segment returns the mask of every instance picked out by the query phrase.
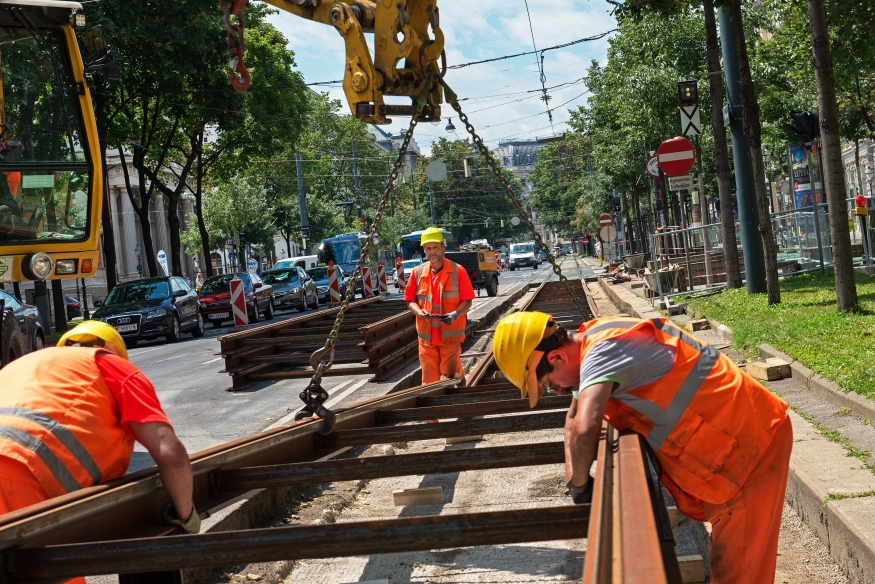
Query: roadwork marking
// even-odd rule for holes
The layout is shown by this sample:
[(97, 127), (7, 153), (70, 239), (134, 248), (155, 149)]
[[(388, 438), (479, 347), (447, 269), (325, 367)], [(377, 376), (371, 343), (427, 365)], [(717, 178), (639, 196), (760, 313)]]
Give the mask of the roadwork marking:
[(206, 362), (202, 363), (202, 365), (210, 364), (221, 360), (224, 358), (220, 356), (220, 357), (215, 358)]
[[(272, 429), (285, 424), (294, 421), (295, 414), (303, 408), (303, 405), (269, 426), (266, 430)], [(339, 383), (328, 391), (335, 392), (344, 386), (355, 381), (353, 380), (346, 380)], [(329, 405), (332, 402), (328, 401), (325, 405)]]
[(155, 361), (155, 364), (184, 357), (189, 356), (186, 354), (179, 354), (181, 355), (177, 355), (170, 357), (166, 358)]
[(370, 380), (364, 379), (358, 382), (346, 390), (327, 401), (324, 405), (327, 407), (337, 403), (349, 395), (356, 390), (360, 388), (364, 385)]

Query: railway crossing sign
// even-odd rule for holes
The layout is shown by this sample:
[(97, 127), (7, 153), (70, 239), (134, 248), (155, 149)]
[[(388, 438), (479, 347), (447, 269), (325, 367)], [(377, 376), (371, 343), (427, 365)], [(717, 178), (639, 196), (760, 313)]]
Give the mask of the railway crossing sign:
[(655, 178), (659, 178), (659, 166), (658, 161), (656, 156), (652, 156), (648, 161), (646, 167), (648, 174)]
[(701, 135), (701, 128), (700, 111), (698, 105), (687, 105), (680, 108), (680, 114), (682, 134), (685, 135)]
[(608, 226), (613, 224), (613, 219), (610, 214), (605, 213), (600, 216), (599, 220), (599, 224), (603, 227)]
[(685, 137), (677, 137), (661, 143), (657, 152), (657, 157), (659, 166), (666, 175), (673, 176), (680, 176), (684, 175), (692, 169), (694, 162), (694, 150), (692, 144)]
[(239, 327), (248, 325), (248, 316), (246, 308), (244, 288), (244, 284), (242, 280), (236, 278), (230, 281), (231, 304), (235, 327)]

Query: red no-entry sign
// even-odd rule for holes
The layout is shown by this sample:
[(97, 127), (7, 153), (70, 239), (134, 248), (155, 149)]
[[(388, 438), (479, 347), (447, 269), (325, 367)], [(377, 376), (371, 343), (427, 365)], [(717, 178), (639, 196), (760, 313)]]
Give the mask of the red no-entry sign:
[(694, 161), (694, 150), (692, 144), (685, 138), (681, 137), (677, 137), (664, 142), (659, 147), (657, 152), (658, 166), (662, 169), (663, 173), (669, 176), (680, 176), (684, 175), (692, 169)]
[(611, 216), (608, 214), (602, 214), (599, 219), (599, 224), (604, 227), (604, 226), (608, 226), (613, 224), (613, 220)]

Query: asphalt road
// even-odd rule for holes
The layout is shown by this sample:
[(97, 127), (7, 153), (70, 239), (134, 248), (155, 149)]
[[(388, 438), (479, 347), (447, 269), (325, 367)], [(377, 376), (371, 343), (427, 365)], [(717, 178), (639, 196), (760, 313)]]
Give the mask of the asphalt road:
[[(156, 388), (160, 400), (177, 433), (191, 454), (201, 450), (264, 430), (290, 415), (302, 405), (297, 394), (307, 386), (308, 380), (289, 380), (259, 384), (246, 390), (234, 392), (226, 391), (231, 385), (229, 375), (220, 372), (225, 365), (218, 353), (217, 337), (233, 332), (235, 328), (228, 326), (217, 329), (208, 325), (205, 336), (197, 340), (186, 334), (180, 342), (171, 345), (162, 341), (143, 342), (129, 351), (130, 360), (145, 372)], [(363, 399), (363, 388), (371, 375), (329, 377), (324, 385), (332, 396), (327, 406), (348, 405)], [(501, 272), (499, 297), (527, 282), (540, 282), (549, 276), (554, 279), (546, 262), (540, 268)], [(129, 471), (152, 465), (151, 459), (141, 446), (137, 445)], [(578, 270), (573, 257), (564, 258), (563, 267), (570, 275), (581, 275), (591, 270)], [(270, 323), (297, 317), (300, 313), (292, 310), (278, 313)], [(497, 301), (484, 294), (475, 301), (474, 309), (484, 303)], [(389, 298), (398, 298), (399, 294), (391, 294)]]

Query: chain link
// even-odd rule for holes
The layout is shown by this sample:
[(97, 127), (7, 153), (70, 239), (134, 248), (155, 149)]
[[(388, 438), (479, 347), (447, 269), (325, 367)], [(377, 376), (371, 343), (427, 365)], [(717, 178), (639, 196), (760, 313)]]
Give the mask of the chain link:
[(485, 145), (470, 122), (467, 116), (461, 109), (455, 92), (441, 79), (441, 83), (444, 88), (446, 100), (454, 109), (472, 137), (477, 148), (485, 158), (493, 174), (504, 189), (520, 218), (524, 221), (527, 228), (540, 248), (546, 253), (547, 260), (584, 318), (588, 320), (590, 316), (568, 280), (562, 273), (552, 254), (533, 225), (521, 202), (515, 195), (490, 152)]
[[(410, 126), (401, 145), (387, 183), (386, 188), (377, 208), (373, 223), (370, 228), (355, 269), (350, 279), (353, 284), (348, 286), (333, 326), (323, 349), (316, 351), (311, 357), (311, 365), (315, 371), (311, 385), (319, 383), (324, 372), (332, 367), (334, 355), (334, 346), (339, 336), (342, 324), (355, 292), (355, 284), (362, 271), (363, 264), (368, 257), (373, 244), (375, 235), (381, 221), (387, 204), (394, 189), (394, 185), (404, 161), (405, 156), (417, 124), (417, 119), (425, 104), (426, 91), (417, 101), (415, 113), (411, 120)], [(327, 362), (322, 359), (325, 354), (330, 351)]]

